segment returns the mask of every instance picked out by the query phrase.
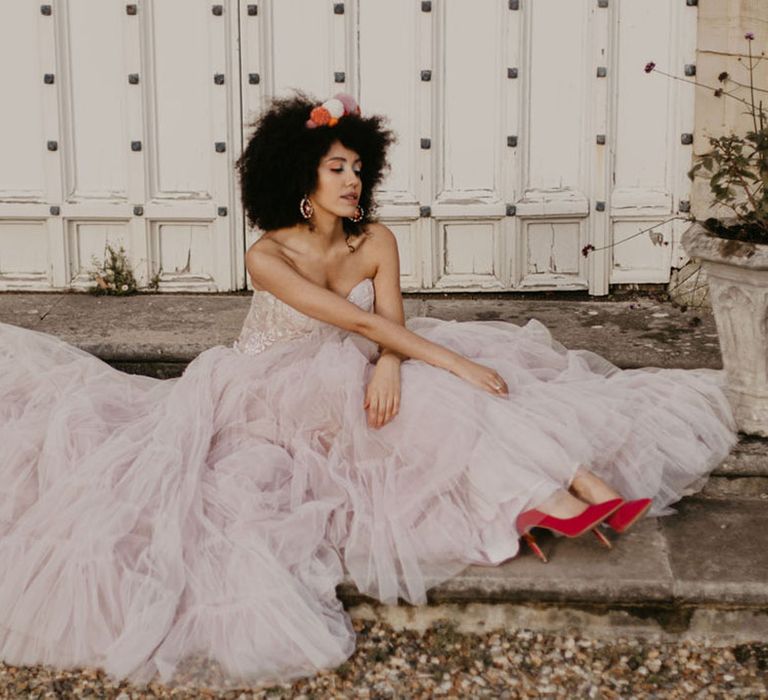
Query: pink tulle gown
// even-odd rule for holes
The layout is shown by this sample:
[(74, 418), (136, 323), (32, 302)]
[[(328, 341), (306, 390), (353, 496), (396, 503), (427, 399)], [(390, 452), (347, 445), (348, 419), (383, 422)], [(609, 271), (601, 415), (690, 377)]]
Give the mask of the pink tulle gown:
[[(284, 681), (341, 663), (354, 649), (354, 632), (334, 590), (346, 574), (362, 592), (385, 602), (424, 602), (426, 589), (472, 563), (498, 564), (519, 552), (515, 516), (568, 486), (579, 466), (593, 470), (626, 498), (653, 497), (655, 515), (700, 485), (736, 442), (733, 418), (722, 388), (723, 372), (708, 370), (621, 370), (593, 352), (563, 348), (541, 323), (459, 322), (420, 317), (407, 320), (410, 330), (497, 370), (509, 385), (509, 397), (494, 396), (420, 360), (402, 362), (401, 412), (380, 430), (368, 427), (362, 400), (377, 348), (372, 341), (302, 315), (268, 293), (258, 290), (236, 346), (214, 347), (197, 356), (180, 378), (163, 380), (125, 374), (51, 336), (0, 324), (0, 658), (9, 664), (101, 667), (113, 677), (222, 687)], [(373, 309), (374, 285), (367, 277), (347, 297), (365, 310)]]

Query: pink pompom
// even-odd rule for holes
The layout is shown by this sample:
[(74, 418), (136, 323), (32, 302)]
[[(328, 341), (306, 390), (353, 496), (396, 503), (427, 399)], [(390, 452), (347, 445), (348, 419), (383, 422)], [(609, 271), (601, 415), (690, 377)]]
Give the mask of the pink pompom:
[(359, 113), (359, 109), (354, 97), (346, 93), (338, 93), (334, 95), (334, 98), (340, 101), (344, 106), (345, 114), (350, 114), (355, 112)]
[(313, 121), (310, 119), (308, 119), (305, 124), (307, 128), (311, 128), (312, 129), (317, 127), (317, 124)]

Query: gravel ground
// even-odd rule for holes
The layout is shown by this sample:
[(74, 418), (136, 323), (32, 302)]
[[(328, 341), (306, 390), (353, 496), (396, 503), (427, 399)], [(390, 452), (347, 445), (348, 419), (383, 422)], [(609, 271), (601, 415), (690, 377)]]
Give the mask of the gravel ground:
[(665, 643), (631, 639), (593, 640), (574, 635), (543, 633), (527, 630), (478, 634), (459, 634), (451, 623), (437, 623), (424, 632), (398, 631), (379, 623), (354, 621), (359, 634), (356, 653), (339, 668), (292, 684), (222, 694), (173, 690), (154, 685), (140, 689), (124, 683), (114, 684), (97, 671), (65, 672), (44, 667), (19, 668), (0, 665), (0, 698), (102, 698), (132, 700), (139, 698), (220, 698), (228, 700), (295, 698), (554, 698), (697, 698), (768, 698), (768, 642), (722, 647), (702, 642)]

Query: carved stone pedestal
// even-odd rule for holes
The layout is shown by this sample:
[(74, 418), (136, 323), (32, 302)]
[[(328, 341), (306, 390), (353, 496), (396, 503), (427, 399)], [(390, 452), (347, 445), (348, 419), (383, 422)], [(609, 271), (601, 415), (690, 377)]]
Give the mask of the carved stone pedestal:
[(745, 433), (768, 437), (768, 245), (747, 243), (715, 237), (699, 224), (694, 224), (683, 234), (682, 244), (689, 255), (702, 261), (707, 274), (711, 301), (717, 327), (723, 363), (728, 383), (728, 394), (739, 430)]

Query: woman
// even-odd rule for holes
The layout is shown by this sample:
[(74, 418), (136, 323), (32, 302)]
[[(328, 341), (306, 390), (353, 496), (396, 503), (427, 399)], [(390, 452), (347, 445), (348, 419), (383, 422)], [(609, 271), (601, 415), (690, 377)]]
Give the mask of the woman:
[(363, 117), (353, 99), (343, 93), (320, 105), (302, 94), (274, 101), (260, 118), (238, 165), (243, 201), (250, 223), (266, 231), (245, 256), (256, 292), (235, 348), (214, 347), (195, 358), (181, 378), (163, 381), (126, 375), (53, 337), (0, 325), (0, 442), (7, 447), (0, 468), (0, 561), (13, 563), (0, 580), (0, 658), (9, 663), (100, 666), (115, 677), (223, 687), (302, 676), (343, 661), (353, 650), (354, 633), (334, 593), (346, 572), (360, 591), (386, 602), (424, 602), (427, 588), (474, 563), (495, 564), (517, 555), (520, 534), (539, 552), (529, 530), (538, 526), (572, 537), (591, 531), (607, 544), (600, 523), (621, 533), (648, 510), (661, 515), (726, 456), (735, 441), (733, 418), (715, 372), (652, 369), (623, 371), (591, 352), (564, 349), (541, 323), (451, 322), (423, 317), (404, 321), (396, 241), (390, 229), (371, 220), (374, 189), (382, 177), (392, 136), (379, 117)]

